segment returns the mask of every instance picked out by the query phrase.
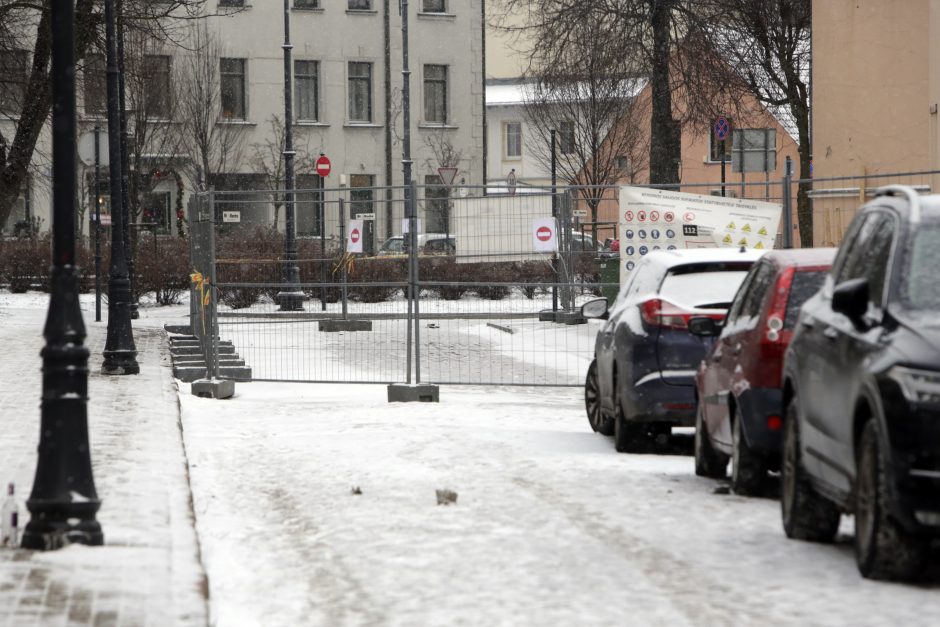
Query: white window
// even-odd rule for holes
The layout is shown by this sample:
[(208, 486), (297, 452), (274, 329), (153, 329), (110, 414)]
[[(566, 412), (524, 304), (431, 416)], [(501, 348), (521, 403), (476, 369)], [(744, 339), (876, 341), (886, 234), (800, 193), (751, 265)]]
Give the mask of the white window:
[(448, 75), (448, 67), (444, 65), (424, 65), (424, 85), (425, 123), (447, 124)]
[(558, 132), (558, 147), (561, 154), (573, 154), (576, 150), (576, 140), (575, 125), (573, 121), (568, 120), (561, 123)]
[(422, 7), (422, 12), (429, 13), (446, 13), (447, 4), (446, 0), (423, 0)]
[(506, 122), (503, 128), (503, 137), (504, 155), (508, 158), (521, 158), (522, 154), (522, 126), (521, 122)]
[(295, 60), (294, 67), (295, 115), (297, 120), (310, 121), (319, 121), (319, 61)]
[(221, 96), (221, 117), (229, 119), (246, 119), (246, 92), (245, 69), (246, 59), (222, 58), (220, 62)]

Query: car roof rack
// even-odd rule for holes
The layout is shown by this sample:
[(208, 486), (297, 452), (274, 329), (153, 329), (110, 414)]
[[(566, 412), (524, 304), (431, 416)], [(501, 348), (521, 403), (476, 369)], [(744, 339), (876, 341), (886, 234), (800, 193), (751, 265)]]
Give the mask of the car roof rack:
[(909, 203), (911, 214), (911, 221), (915, 223), (919, 222), (921, 211), (919, 194), (912, 187), (903, 185), (888, 185), (877, 189), (874, 196), (904, 196)]

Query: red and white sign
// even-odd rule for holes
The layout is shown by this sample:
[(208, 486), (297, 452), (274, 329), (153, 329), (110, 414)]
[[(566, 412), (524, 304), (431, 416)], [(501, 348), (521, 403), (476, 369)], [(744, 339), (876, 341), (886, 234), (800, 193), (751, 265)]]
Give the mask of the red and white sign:
[(637, 214), (637, 220), (640, 222), (645, 222), (647, 217), (647, 215), (645, 211), (639, 211)]
[(672, 223), (675, 219), (675, 214), (671, 211), (666, 211), (664, 214), (664, 220), (668, 223)]
[(684, 222), (689, 223), (691, 223), (695, 221), (695, 214), (692, 212), (686, 212), (683, 217)]
[(633, 222), (635, 217), (634, 213), (631, 211), (627, 211), (624, 213), (624, 217), (625, 221), (629, 222)]
[(533, 233), (533, 248), (535, 252), (544, 252), (553, 253), (558, 251), (557, 224), (555, 218), (535, 218), (533, 222), (532, 235)]
[(316, 172), (320, 177), (325, 178), (331, 173), (331, 162), (326, 155), (321, 155), (317, 160), (315, 164), (315, 168)]
[(658, 211), (652, 210), (649, 215), (651, 223), (652, 222), (658, 222), (660, 218), (660, 215)]
[(363, 244), (364, 222), (363, 220), (350, 220), (349, 225), (349, 230), (347, 238), (347, 252), (354, 253), (363, 253)]

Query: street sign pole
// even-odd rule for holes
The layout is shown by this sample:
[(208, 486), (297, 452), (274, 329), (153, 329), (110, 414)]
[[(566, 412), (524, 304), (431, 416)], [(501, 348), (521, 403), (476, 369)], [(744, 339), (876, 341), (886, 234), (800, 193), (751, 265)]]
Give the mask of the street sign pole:
[(95, 322), (101, 322), (101, 279), (100, 275), (101, 257), (100, 241), (101, 235), (101, 211), (100, 168), (100, 147), (99, 143), (100, 131), (100, 125), (95, 125), (94, 130), (95, 183), (94, 199), (95, 207), (95, 293), (96, 313)]
[(451, 205), (451, 192), (452, 186), (458, 172), (458, 168), (454, 167), (438, 167), (439, 176), (447, 191), (447, 195), (444, 219), (445, 231), (445, 251), (449, 240)]
[(721, 170), (721, 196), (726, 197), (726, 159), (727, 149), (726, 141), (731, 132), (731, 126), (726, 117), (721, 116), (716, 119), (713, 128), (714, 137), (720, 144), (720, 155), (719, 155)]

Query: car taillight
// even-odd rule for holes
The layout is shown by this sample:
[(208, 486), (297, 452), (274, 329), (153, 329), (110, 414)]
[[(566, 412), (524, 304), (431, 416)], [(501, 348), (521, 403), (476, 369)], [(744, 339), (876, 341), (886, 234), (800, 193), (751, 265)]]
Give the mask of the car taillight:
[(784, 321), (786, 317), (786, 308), (795, 273), (795, 268), (791, 267), (784, 270), (777, 283), (767, 318), (766, 324), (767, 328), (761, 341), (773, 344), (785, 343), (788, 338), (784, 338)]
[(724, 320), (724, 314), (709, 314), (685, 310), (667, 301), (655, 298), (643, 302), (640, 306), (642, 318), (647, 325), (673, 329), (688, 329), (688, 323), (691, 318), (700, 316), (709, 317), (716, 320)]

